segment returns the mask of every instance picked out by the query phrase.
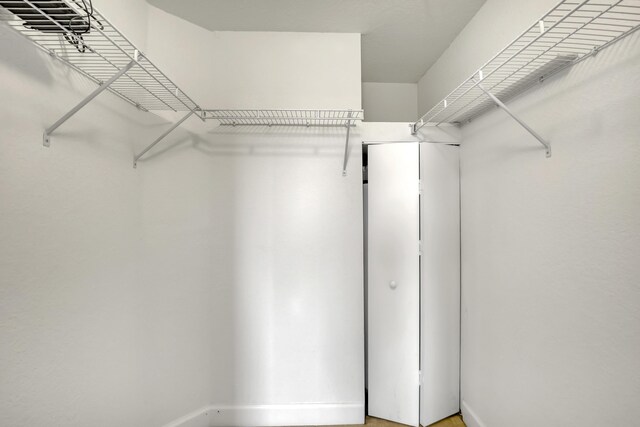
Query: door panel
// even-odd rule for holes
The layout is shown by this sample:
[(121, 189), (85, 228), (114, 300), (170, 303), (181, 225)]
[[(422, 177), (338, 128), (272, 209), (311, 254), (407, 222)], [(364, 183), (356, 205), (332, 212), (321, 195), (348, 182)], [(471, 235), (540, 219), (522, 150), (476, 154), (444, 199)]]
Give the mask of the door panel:
[(420, 144), (422, 195), (421, 199), (422, 243), (421, 296), (422, 302), (421, 325), (421, 366), (423, 382), (421, 393), (420, 412), (421, 424), (427, 426), (459, 411), (460, 306), (460, 237), (459, 168), (458, 147), (444, 145)]
[(368, 355), (368, 413), (372, 416), (414, 426), (419, 422), (419, 316), (420, 293), (419, 272), (419, 144), (386, 144), (369, 146), (368, 159)]

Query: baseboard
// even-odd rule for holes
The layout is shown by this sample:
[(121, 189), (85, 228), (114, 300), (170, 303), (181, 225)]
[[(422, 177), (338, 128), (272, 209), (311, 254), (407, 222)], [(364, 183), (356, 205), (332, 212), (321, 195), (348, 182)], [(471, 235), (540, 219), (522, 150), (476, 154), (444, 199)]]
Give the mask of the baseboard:
[(202, 408), (184, 416), (164, 426), (165, 427), (242, 427), (253, 426), (257, 427), (323, 425), (358, 424), (364, 424), (364, 403), (340, 403), (336, 404), (304, 404), (237, 406), (223, 405), (213, 405)]
[(488, 427), (480, 419), (477, 415), (469, 406), (466, 401), (462, 401), (461, 409), (464, 421), (467, 427)]

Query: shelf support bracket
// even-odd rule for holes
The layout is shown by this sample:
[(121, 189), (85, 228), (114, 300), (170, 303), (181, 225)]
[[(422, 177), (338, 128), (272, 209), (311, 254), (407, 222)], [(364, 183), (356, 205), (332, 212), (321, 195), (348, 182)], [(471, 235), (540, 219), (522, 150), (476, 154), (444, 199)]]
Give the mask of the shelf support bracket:
[(347, 176), (347, 167), (348, 161), (349, 147), (349, 143), (351, 124), (351, 120), (352, 114), (348, 113), (349, 120), (348, 118), (347, 122), (347, 126), (346, 124), (347, 130), (346, 137), (344, 154), (343, 167), (342, 176), (345, 177)]
[(161, 141), (190, 117), (194, 114), (194, 111), (190, 111), (188, 114), (174, 124), (168, 129), (159, 137), (153, 142), (149, 145), (137, 155), (134, 157), (133, 166), (136, 169), (138, 160), (142, 157), (151, 149)]
[[(45, 130), (43, 134), (43, 145), (48, 148), (50, 145), (51, 134), (59, 127), (101, 93), (108, 88), (119, 78), (132, 68), (137, 63), (136, 59), (133, 59), (108, 80), (104, 82), (90, 94), (77, 105), (52, 125)], [(138, 57), (137, 51), (134, 58)]]
[(549, 143), (536, 132), (532, 129), (524, 122), (515, 115), (512, 112), (509, 108), (492, 93), (487, 90), (478, 82), (476, 82), (478, 88), (488, 95), (497, 106), (503, 110), (525, 129), (534, 137), (544, 146), (547, 158), (551, 157), (551, 147)]

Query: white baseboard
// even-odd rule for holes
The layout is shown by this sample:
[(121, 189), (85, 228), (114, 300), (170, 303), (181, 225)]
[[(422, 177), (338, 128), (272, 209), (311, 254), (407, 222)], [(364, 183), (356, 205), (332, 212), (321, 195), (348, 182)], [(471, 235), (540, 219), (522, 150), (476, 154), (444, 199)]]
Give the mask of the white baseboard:
[(469, 406), (466, 401), (462, 400), (461, 410), (465, 424), (469, 427), (488, 427), (480, 419), (477, 415)]
[(213, 405), (202, 408), (184, 416), (164, 426), (165, 427), (257, 427), (321, 425), (364, 424), (364, 403), (339, 403), (337, 404), (304, 404), (237, 406), (223, 405)]

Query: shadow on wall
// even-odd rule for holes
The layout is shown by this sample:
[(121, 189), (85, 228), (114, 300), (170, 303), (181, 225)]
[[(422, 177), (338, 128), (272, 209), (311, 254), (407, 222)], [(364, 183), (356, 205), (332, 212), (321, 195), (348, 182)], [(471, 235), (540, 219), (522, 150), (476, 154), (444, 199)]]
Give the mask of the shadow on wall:
[[(6, 23), (0, 22), (0, 50), (2, 53), (0, 60), (6, 66), (14, 69), (18, 72), (48, 85), (51, 85), (55, 80), (51, 75), (51, 70), (48, 69), (46, 61), (43, 58), (43, 52), (33, 48), (33, 44), (13, 30)], [(15, 45), (17, 45), (25, 48), (15, 49)]]
[[(342, 140), (346, 138), (346, 130), (338, 128), (306, 128), (279, 126), (243, 126), (239, 125), (235, 127), (218, 127), (207, 132), (207, 138), (198, 133), (181, 130), (175, 133), (182, 134), (180, 138), (169, 143), (165, 142), (165, 146), (155, 150), (139, 162), (149, 161), (171, 151), (195, 149), (204, 154), (211, 156), (241, 156), (314, 157), (329, 157), (344, 158), (344, 144), (336, 143), (336, 140)], [(349, 158), (351, 158), (355, 143), (360, 142), (357, 134), (352, 131), (349, 149)], [(258, 134), (261, 140), (256, 142)]]

